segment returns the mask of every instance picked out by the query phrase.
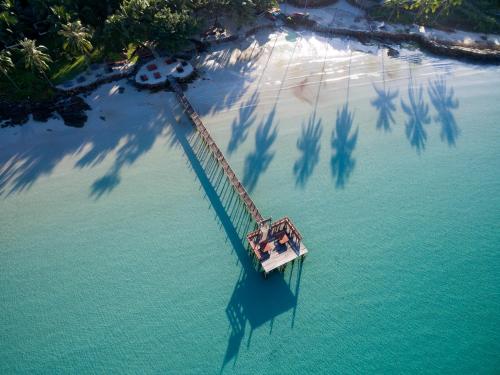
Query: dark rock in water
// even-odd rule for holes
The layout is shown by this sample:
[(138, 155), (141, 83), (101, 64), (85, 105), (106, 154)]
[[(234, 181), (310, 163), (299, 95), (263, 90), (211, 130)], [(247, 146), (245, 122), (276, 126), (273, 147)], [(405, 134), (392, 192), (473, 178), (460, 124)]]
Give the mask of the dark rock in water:
[(387, 54), (390, 57), (398, 57), (399, 55), (399, 51), (391, 47), (388, 47)]
[(106, 121), (106, 117), (105, 116), (101, 116), (99, 117), (102, 121)]
[(120, 86), (118, 89), (118, 92), (121, 94), (123, 94), (125, 90), (125, 87)]
[(53, 131), (51, 130), (53, 129), (49, 128), (47, 129), (46, 130), (46, 131), (51, 132)]

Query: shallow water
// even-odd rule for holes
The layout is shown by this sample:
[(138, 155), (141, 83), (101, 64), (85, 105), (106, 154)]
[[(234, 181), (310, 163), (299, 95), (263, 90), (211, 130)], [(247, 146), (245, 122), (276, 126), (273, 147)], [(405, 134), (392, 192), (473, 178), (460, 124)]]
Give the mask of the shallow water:
[(500, 184), (499, 69), (432, 57), (415, 50), (402, 50), (400, 59), (388, 58), (384, 50), (345, 41), (284, 32), (246, 41), (233, 51), (214, 51), (198, 62), (207, 79), (192, 83), (187, 94), (264, 215), (292, 217), (311, 252), (305, 262), (265, 280), (255, 272), (240, 240), (250, 224), (202, 152), (195, 136), (170, 93), (134, 93), (131, 86), (121, 96), (113, 83), (100, 88), (88, 98), (94, 108), (85, 129), (62, 128), (59, 121), (12, 130), (0, 142), (0, 316), (0, 372), (75, 373), (102, 372), (231, 373), (385, 373), (389, 372), (494, 373), (500, 368)]

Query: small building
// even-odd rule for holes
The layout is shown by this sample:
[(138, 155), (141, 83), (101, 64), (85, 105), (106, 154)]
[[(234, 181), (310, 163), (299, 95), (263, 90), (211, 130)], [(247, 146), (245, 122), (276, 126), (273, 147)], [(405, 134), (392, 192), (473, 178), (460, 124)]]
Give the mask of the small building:
[(293, 223), (287, 216), (272, 223), (270, 219), (261, 222), (258, 229), (248, 234), (247, 237), (249, 247), (262, 268), (265, 275), (276, 269), (283, 270), (287, 264), (298, 258), (302, 258), (309, 252), (302, 241), (302, 237), (300, 233)]

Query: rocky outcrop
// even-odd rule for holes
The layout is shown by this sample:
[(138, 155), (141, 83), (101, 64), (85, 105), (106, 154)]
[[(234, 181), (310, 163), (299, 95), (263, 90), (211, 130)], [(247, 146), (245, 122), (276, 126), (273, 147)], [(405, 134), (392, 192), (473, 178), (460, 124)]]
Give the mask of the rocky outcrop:
[(449, 42), (428, 39), (425, 35), (416, 33), (401, 33), (382, 31), (378, 30), (374, 31), (356, 30), (324, 26), (306, 17), (294, 17), (286, 20), (289, 27), (304, 27), (313, 31), (331, 36), (347, 36), (356, 38), (362, 42), (373, 41), (379, 41), (385, 43), (397, 43), (408, 42), (417, 44), (422, 49), (437, 55), (460, 59), (470, 60), (475, 62), (500, 64), (500, 51), (495, 49), (481, 48), (458, 45)]
[(54, 104), (57, 112), (62, 118), (64, 121), (65, 125), (79, 128), (83, 127), (87, 119), (87, 114), (84, 112), (92, 108), (85, 102), (85, 100), (79, 96), (71, 96), (73, 97), (66, 98)]
[(7, 127), (25, 124), (28, 120), (31, 113), (34, 120), (38, 121), (45, 122), (57, 112), (64, 121), (65, 125), (75, 127), (82, 127), (87, 119), (86, 111), (91, 109), (90, 107), (81, 96), (66, 96), (60, 95), (51, 100), (36, 102), (23, 101), (19, 103), (15, 103), (4, 101), (0, 103), (0, 119), (1, 127)]

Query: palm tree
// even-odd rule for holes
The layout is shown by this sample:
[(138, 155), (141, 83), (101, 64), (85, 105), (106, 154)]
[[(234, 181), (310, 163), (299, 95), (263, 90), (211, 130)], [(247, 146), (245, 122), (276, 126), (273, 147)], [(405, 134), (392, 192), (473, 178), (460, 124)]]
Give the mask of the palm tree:
[(74, 56), (81, 54), (83, 54), (87, 60), (88, 57), (93, 48), (92, 44), (90, 40), (92, 36), (88, 28), (82, 25), (81, 21), (78, 20), (73, 22), (69, 22), (62, 27), (58, 34), (64, 37), (65, 41), (63, 45), (64, 50)]
[(14, 65), (12, 61), (10, 51), (6, 50), (2, 50), (0, 53), (0, 71), (11, 83), (16, 89), (20, 89), (19, 88), (9, 75), (9, 73), (14, 67)]
[(35, 41), (30, 39), (25, 38), (19, 42), (19, 50), (23, 58), (25, 67), (26, 69), (30, 69), (33, 73), (37, 72), (42, 74), (49, 84), (52, 85), (46, 74), (49, 69), (49, 65), (52, 61), (52, 60), (49, 54), (45, 52), (48, 49), (42, 45), (37, 46)]

